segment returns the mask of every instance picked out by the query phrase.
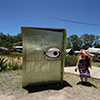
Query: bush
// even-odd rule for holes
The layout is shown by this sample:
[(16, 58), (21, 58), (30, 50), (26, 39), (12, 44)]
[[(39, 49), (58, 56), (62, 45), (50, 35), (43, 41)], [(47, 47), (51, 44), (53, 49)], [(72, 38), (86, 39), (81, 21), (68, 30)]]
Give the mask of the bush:
[(2, 72), (2, 71), (7, 69), (7, 63), (6, 65), (7, 60), (6, 59), (1, 57), (0, 60), (0, 72)]
[(22, 64), (15, 63), (11, 64), (13, 63), (9, 63), (7, 66), (8, 70), (17, 70), (22, 69)]
[(17, 70), (22, 69), (22, 57), (18, 56), (2, 56), (4, 57), (0, 57), (0, 72), (4, 71)]
[(9, 52), (6, 50), (0, 49), (0, 53), (1, 57), (2, 55), (6, 56), (4, 55), (9, 55)]
[(65, 66), (76, 66), (77, 61), (78, 57), (77, 55), (66, 55), (65, 60)]
[(22, 55), (22, 53), (14, 52), (12, 52), (12, 54), (11, 52), (9, 56), (13, 57), (17, 57), (17, 56), (21, 57)]
[(11, 70), (15, 70), (22, 69), (22, 57), (18, 56), (10, 56), (12, 55), (8, 56), (8, 61), (7, 65), (10, 71)]

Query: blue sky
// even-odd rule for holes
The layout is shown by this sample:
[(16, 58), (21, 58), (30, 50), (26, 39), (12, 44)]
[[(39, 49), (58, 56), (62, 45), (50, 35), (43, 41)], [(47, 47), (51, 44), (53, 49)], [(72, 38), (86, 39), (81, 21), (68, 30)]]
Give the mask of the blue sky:
[(83, 22), (91, 23), (96, 24), (100, 24), (100, 0), (0, 0), (0, 32), (2, 32), (6, 34), (15, 35), (18, 33), (22, 32), (21, 31), (20, 27), (22, 26), (35, 27), (40, 27), (59, 28), (63, 28), (67, 29), (67, 35), (69, 36), (73, 34), (78, 34), (76, 35), (80, 36), (85, 33), (97, 35), (100, 35), (100, 26), (95, 26), (85, 25), (73, 23), (61, 21), (56, 20), (49, 18), (52, 17), (62, 18), (64, 19), (76, 21)]

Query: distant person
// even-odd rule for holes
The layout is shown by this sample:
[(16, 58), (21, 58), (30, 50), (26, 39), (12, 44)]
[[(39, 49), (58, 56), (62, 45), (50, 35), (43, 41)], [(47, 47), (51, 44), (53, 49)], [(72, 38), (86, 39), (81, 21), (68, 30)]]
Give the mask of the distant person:
[(88, 53), (86, 50), (81, 50), (81, 55), (80, 55), (78, 60), (77, 63), (75, 70), (76, 72), (78, 68), (80, 75), (81, 82), (82, 81), (83, 83), (83, 78), (85, 78), (85, 82), (87, 82), (87, 78), (91, 76), (90, 74), (89, 67), (91, 68), (91, 55), (89, 54)]

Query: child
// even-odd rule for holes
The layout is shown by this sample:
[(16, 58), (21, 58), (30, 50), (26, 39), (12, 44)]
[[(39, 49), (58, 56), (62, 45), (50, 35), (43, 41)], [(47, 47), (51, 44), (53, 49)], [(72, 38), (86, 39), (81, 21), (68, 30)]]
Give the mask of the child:
[(79, 59), (78, 59), (75, 71), (78, 69), (80, 74), (80, 78), (83, 83), (83, 78), (85, 78), (85, 82), (87, 82), (87, 77), (91, 77), (90, 76), (89, 66), (91, 69), (91, 63), (90, 59), (91, 61), (91, 56), (86, 52), (88, 51), (82, 50), (81, 51), (81, 56), (79, 56)]

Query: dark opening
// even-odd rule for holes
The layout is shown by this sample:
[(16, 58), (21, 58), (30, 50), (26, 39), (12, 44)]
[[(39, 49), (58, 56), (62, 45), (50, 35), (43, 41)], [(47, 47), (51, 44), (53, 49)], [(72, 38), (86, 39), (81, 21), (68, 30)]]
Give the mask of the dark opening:
[(59, 53), (55, 51), (55, 52), (52, 53), (54, 54), (55, 56)]

